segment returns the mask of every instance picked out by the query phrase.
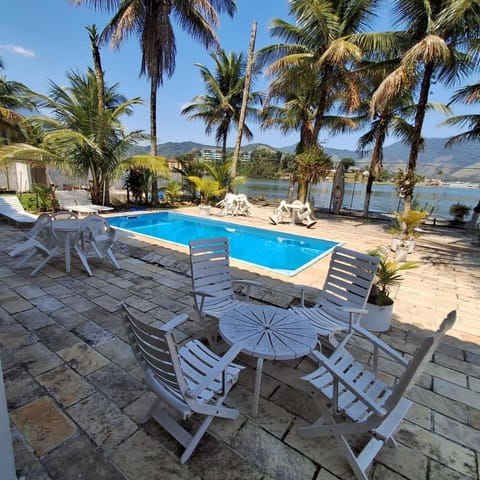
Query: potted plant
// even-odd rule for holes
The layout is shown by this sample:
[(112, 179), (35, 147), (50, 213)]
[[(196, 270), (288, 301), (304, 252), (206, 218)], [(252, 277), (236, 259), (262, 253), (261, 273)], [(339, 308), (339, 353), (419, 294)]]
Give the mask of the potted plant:
[[(415, 239), (417, 235), (416, 230), (429, 214), (429, 212), (425, 211), (408, 210), (408, 211), (396, 214), (398, 226), (394, 231), (397, 235), (392, 239), (391, 246), (391, 250), (395, 252), (400, 249), (405, 251), (405, 255), (413, 252), (415, 245)], [(406, 258), (396, 258), (399, 260), (403, 260)]]
[(195, 185), (196, 189), (200, 194), (200, 203), (199, 208), (201, 213), (205, 215), (209, 215), (211, 206), (208, 204), (210, 196), (219, 195), (223, 193), (224, 189), (220, 187), (219, 182), (207, 177), (189, 176), (187, 179)]
[(471, 207), (468, 206), (459, 202), (456, 203), (451, 205), (449, 211), (450, 214), (454, 216), (454, 221), (452, 222), (459, 224), (463, 224), (464, 222), (464, 217), (469, 214), (470, 210), (471, 212)]
[(378, 257), (380, 260), (370, 295), (367, 302), (367, 307), (368, 313), (362, 317), (361, 324), (364, 328), (373, 331), (382, 332), (387, 331), (390, 327), (393, 310), (394, 301), (390, 295), (392, 287), (399, 286), (403, 278), (399, 272), (405, 270), (416, 268), (419, 266), (416, 262), (410, 262), (400, 263), (399, 261), (390, 259), (384, 248), (378, 248), (373, 250), (368, 251), (368, 254)]

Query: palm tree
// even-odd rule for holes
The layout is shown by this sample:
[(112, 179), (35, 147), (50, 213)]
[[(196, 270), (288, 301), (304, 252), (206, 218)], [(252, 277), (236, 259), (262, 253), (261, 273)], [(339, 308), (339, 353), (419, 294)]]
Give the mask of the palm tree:
[(200, 193), (200, 203), (203, 205), (208, 205), (210, 197), (220, 195), (226, 190), (220, 186), (219, 182), (211, 178), (207, 177), (189, 176), (188, 179), (191, 183), (195, 185), (196, 190)]
[(36, 127), (37, 131), (42, 133), (39, 145), (15, 144), (0, 149), (0, 159), (5, 158), (27, 159), (43, 164), (48, 164), (68, 174), (92, 180), (91, 196), (94, 203), (104, 204), (109, 202), (107, 186), (133, 164), (147, 166), (165, 174), (168, 168), (164, 159), (142, 155), (127, 158), (128, 151), (139, 141), (144, 139), (145, 135), (138, 130), (126, 134), (120, 118), (131, 113), (133, 105), (142, 103), (139, 98), (127, 100), (117, 92), (117, 85), (105, 88), (105, 108), (99, 112), (97, 81), (93, 70), (89, 69), (86, 75), (70, 72), (67, 77), (71, 85), (66, 88), (51, 82), (50, 95), (41, 97), (42, 101), (41, 106), (51, 111), (52, 116), (33, 116), (28, 119), (28, 123)]
[(397, 17), (397, 24), (402, 27), (406, 25), (404, 40), (405, 49), (399, 67), (386, 77), (372, 97), (371, 108), (374, 113), (382, 110), (382, 106), (390, 101), (404, 91), (418, 92), (407, 171), (404, 176), (403, 181), (405, 196), (405, 209), (409, 210), (413, 192), (418, 155), (422, 147), (422, 130), (431, 88), (434, 82), (440, 82), (446, 85), (452, 85), (464, 76), (472, 72), (479, 60), (479, 52), (468, 48), (478, 36), (478, 1), (463, 2), (458, 0), (448, 2), (407, 0), (395, 0), (394, 7)]
[[(333, 109), (340, 105), (345, 112), (353, 112), (359, 105), (360, 93), (351, 75), (351, 68), (354, 62), (361, 60), (362, 52), (358, 45), (351, 41), (351, 36), (362, 31), (367, 20), (374, 15), (377, 0), (353, 0), (346, 2), (299, 0), (290, 0), (290, 15), (295, 18), (295, 24), (290, 24), (279, 19), (273, 20), (271, 29), (273, 36), (282, 38), (286, 42), (265, 47), (259, 51), (257, 61), (261, 66), (270, 63), (266, 73), (276, 77), (270, 88), (270, 96), (279, 98), (283, 96), (285, 109), (294, 108), (301, 115), (295, 122), (301, 133), (297, 154), (307, 147), (318, 146), (319, 131), (330, 124), (340, 129), (354, 126), (348, 121), (342, 125), (327, 118)], [(300, 97), (294, 92), (300, 92)]]
[[(480, 114), (466, 114), (451, 117), (442, 122), (443, 125), (467, 127), (467, 130), (451, 137), (450, 137), (445, 146), (450, 147), (455, 144), (466, 141), (480, 140)], [(450, 103), (463, 102), (464, 104), (471, 105), (480, 103), (480, 83), (474, 83), (476, 84), (469, 85), (457, 91), (452, 97)]]
[(296, 165), (295, 176), (298, 182), (298, 199), (305, 203), (307, 200), (309, 192), (309, 185), (314, 185), (320, 182), (328, 173), (332, 166), (331, 158), (323, 151), (314, 147), (312, 147), (297, 155), (296, 160)]
[(199, 166), (208, 172), (212, 178), (218, 182), (221, 188), (228, 191), (233, 191), (234, 186), (241, 184), (245, 181), (245, 177), (239, 176), (232, 178), (231, 175), (232, 160), (228, 160), (225, 162), (200, 162)]
[[(25, 119), (17, 110), (27, 110), (32, 111), (36, 109), (36, 103), (34, 99), (34, 93), (27, 87), (21, 83), (7, 80), (6, 76), (1, 75), (0, 78), (0, 145), (9, 141), (19, 141), (23, 138), (22, 134), (21, 127)], [(0, 58), (0, 70), (3, 66)]]
[[(173, 18), (189, 34), (207, 48), (218, 45), (218, 39), (213, 27), (218, 26), (218, 13), (225, 12), (230, 16), (234, 15), (236, 8), (235, 0), (192, 0), (187, 2), (183, 0), (69, 0), (76, 5), (85, 4), (110, 12), (116, 11), (113, 17), (102, 33), (102, 39), (111, 40), (113, 45), (118, 47), (127, 36), (133, 33), (139, 36), (142, 53), (140, 74), (147, 76), (150, 80), (150, 152), (151, 156), (157, 156), (157, 123), (156, 119), (157, 97), (157, 88), (163, 84), (164, 76), (171, 77), (175, 71), (176, 51), (176, 40), (172, 23)], [(157, 182), (153, 181), (152, 200), (158, 204), (158, 189)]]
[[(480, 140), (480, 114), (466, 114), (451, 117), (444, 121), (443, 124), (452, 126), (453, 125), (468, 128), (465, 131), (451, 137), (449, 139), (446, 144), (446, 147), (450, 147), (455, 144), (462, 142)], [(468, 105), (480, 103), (480, 83), (474, 83), (476, 84), (469, 85), (457, 91), (453, 96), (450, 103), (457, 102), (462, 102)], [(480, 212), (480, 200), (477, 205), (473, 210), (472, 217), (469, 223), (469, 228), (473, 229), (476, 225)]]
[[(246, 62), (241, 53), (237, 55), (233, 53), (227, 54), (223, 49), (210, 55), (216, 64), (214, 72), (210, 71), (207, 66), (200, 64), (195, 64), (200, 70), (207, 94), (194, 97), (190, 103), (180, 113), (188, 116), (189, 120), (200, 119), (206, 123), (205, 134), (210, 135), (215, 128), (216, 143), (222, 145), (222, 160), (226, 162), (227, 141), (228, 135), (232, 127), (239, 124), (245, 80)], [(263, 95), (259, 92), (249, 93), (249, 104), (260, 102)], [(245, 124), (243, 132), (247, 139), (252, 139), (253, 135), (249, 128)], [(249, 106), (247, 110), (247, 116), (254, 116), (258, 111), (254, 108)]]

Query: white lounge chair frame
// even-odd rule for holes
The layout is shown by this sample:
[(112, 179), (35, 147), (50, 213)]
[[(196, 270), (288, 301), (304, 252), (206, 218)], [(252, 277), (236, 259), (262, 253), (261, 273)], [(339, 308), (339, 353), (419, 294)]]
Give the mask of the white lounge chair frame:
[(186, 463), (215, 417), (235, 419), (240, 415), (238, 410), (223, 406), (224, 400), (237, 381), (239, 374), (243, 367), (231, 363), (241, 350), (233, 346), (222, 358), (218, 356), (197, 340), (191, 340), (178, 350), (173, 334), (173, 329), (185, 322), (188, 318), (185, 314), (177, 316), (158, 329), (141, 321), (122, 303), (125, 312), (124, 323), (130, 344), (137, 359), (145, 373), (148, 385), (163, 403), (180, 414), (185, 419), (196, 413), (205, 417), (194, 434), (187, 431), (167, 412), (161, 403), (154, 407), (150, 415), (181, 444), (186, 448), (180, 458), (182, 464)]
[(39, 216), (26, 212), (17, 196), (13, 194), (0, 194), (0, 215), (6, 218), (10, 223), (21, 224), (27, 223), (32, 226)]
[(229, 243), (226, 237), (218, 237), (220, 238), (193, 240), (189, 242), (191, 274), (194, 303), (194, 307), (205, 330), (210, 346), (215, 349), (218, 332), (217, 322), (213, 326), (209, 324), (207, 317), (213, 317), (218, 321), (220, 315), (234, 309), (243, 301), (236, 298), (233, 287), (235, 282), (245, 287), (245, 301), (249, 301), (251, 286), (261, 287), (259, 282), (248, 280), (234, 280), (231, 276), (229, 261)]
[(55, 195), (60, 209), (85, 214), (98, 213), (104, 211), (110, 211), (114, 209), (111, 207), (94, 204), (91, 201), (89, 192), (82, 190), (56, 190)]
[[(346, 348), (339, 348), (328, 358), (318, 351), (313, 351), (321, 367), (302, 378), (307, 381), (319, 392), (319, 405), (321, 416), (314, 424), (297, 429), (298, 434), (306, 439), (325, 436), (334, 436), (343, 455), (359, 480), (367, 480), (366, 471), (382, 447), (387, 443), (392, 446), (397, 446), (393, 436), (413, 403), (404, 396), (416, 382), (430, 360), (441, 339), (455, 322), (456, 312), (452, 310), (443, 321), (437, 331), (422, 342), (410, 362), (381, 340), (358, 325), (351, 327), (373, 346), (373, 369), (369, 369), (364, 365), (353, 358)], [(376, 370), (379, 351), (404, 368), (404, 372), (394, 386), (386, 385)], [(356, 435), (365, 434), (369, 435), (369, 440), (359, 454), (355, 454), (347, 439), (350, 434)]]
[(379, 258), (354, 251), (338, 245), (333, 250), (326, 278), (316, 304), (310, 308), (305, 306), (303, 289), (301, 295), (301, 307), (290, 307), (296, 314), (308, 319), (315, 328), (319, 337), (325, 337), (331, 345), (338, 346), (339, 342), (338, 337), (344, 335), (343, 342), (345, 342), (352, 333), (352, 325), (359, 323), (362, 316), (367, 313), (365, 309), (379, 263)]

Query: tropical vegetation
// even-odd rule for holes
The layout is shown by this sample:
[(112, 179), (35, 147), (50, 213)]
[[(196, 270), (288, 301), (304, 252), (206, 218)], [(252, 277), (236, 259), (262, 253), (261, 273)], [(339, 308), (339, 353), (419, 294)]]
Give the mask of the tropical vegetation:
[[(218, 25), (218, 13), (224, 12), (231, 16), (235, 13), (236, 5), (234, 0), (198, 0), (186, 2), (182, 0), (154, 1), (145, 0), (69, 0), (76, 5), (84, 4), (109, 12), (114, 12), (114, 16), (104, 29), (102, 35), (104, 41), (111, 40), (112, 44), (118, 47), (128, 35), (134, 34), (139, 37), (142, 54), (140, 73), (147, 76), (150, 80), (150, 152), (151, 156), (157, 156), (157, 90), (163, 83), (165, 78), (171, 77), (175, 71), (176, 61), (176, 39), (172, 21), (176, 22), (185, 32), (197, 40), (207, 48), (219, 46), (219, 42), (214, 28)], [(156, 179), (152, 184), (152, 199), (154, 203), (158, 202), (158, 192)]]
[[(275, 42), (256, 52), (254, 73), (258, 75), (262, 68), (270, 81), (261, 110), (257, 115), (263, 127), (298, 133), (296, 155), (287, 162), (255, 158), (256, 165), (242, 168), (243, 173), (254, 173), (260, 170), (283, 171), (298, 183), (297, 197), (305, 200), (310, 186), (325, 174), (329, 160), (323, 150), (322, 136), (366, 128), (366, 133), (359, 138), (358, 150), (371, 158), (363, 215), (367, 215), (373, 182), (382, 175), (382, 151), (385, 140), (393, 135), (409, 146), (408, 168), (398, 176), (398, 191), (407, 211), (411, 208), (416, 183), (418, 154), (423, 147), (422, 127), (428, 110), (434, 108), (449, 115), (451, 106), (432, 104), (428, 98), (435, 83), (451, 88), (476, 71), (479, 65), (478, 32), (479, 0), (443, 2), (408, 0), (394, 0), (393, 7), (396, 31), (372, 32), (372, 22), (382, 3), (377, 0), (289, 0), (289, 20), (275, 18), (269, 27)], [(130, 33), (139, 37), (142, 54), (140, 72), (150, 78), (150, 153), (156, 154), (156, 120), (157, 90), (175, 70), (176, 46), (174, 23), (205, 46), (218, 49), (210, 55), (214, 68), (197, 62), (207, 91), (196, 96), (181, 113), (204, 122), (206, 134), (213, 134), (223, 150), (222, 166), (214, 164), (215, 176), (204, 166), (185, 161), (181, 168), (184, 178), (206, 175), (213, 180), (228, 164), (226, 149), (228, 134), (238, 124), (245, 80), (244, 54), (227, 53), (222, 49), (215, 30), (221, 13), (234, 16), (237, 2), (230, 0), (149, 2), (145, 0), (69, 0), (75, 5), (83, 4), (112, 13), (113, 17), (99, 35), (94, 27), (88, 28), (93, 54), (98, 120), (113, 112), (104, 83), (99, 46), (109, 40), (118, 47)], [(53, 124), (37, 120), (24, 123), (18, 110), (29, 105), (20, 102), (34, 99), (24, 88), (7, 82), (2, 76), (0, 87), (0, 128), (15, 117), (22, 124), (14, 127), (26, 146), (52, 152)], [(465, 132), (450, 139), (448, 145), (479, 138), (478, 115), (453, 116), (444, 124), (468, 127)], [(478, 83), (458, 90), (450, 101), (472, 104), (478, 102)], [(93, 180), (97, 197), (107, 188), (113, 177), (109, 174), (90, 168), (89, 175), (102, 178)], [(142, 172), (152, 189), (152, 200), (156, 203), (156, 171)], [(252, 119), (262, 93), (249, 94), (248, 109)], [(64, 136), (64, 141), (79, 149), (81, 132), (64, 125), (78, 136)], [(220, 187), (230, 189), (235, 179), (227, 179), (219, 179)], [(121, 129), (110, 125), (119, 141)], [(14, 87), (13, 103), (7, 87)], [(113, 155), (117, 162), (126, 152)], [(88, 145), (97, 154), (98, 146)], [(248, 139), (250, 131), (247, 126), (244, 132)], [(126, 114), (132, 104), (123, 110)]]
[(383, 248), (379, 248), (367, 251), (369, 255), (375, 256), (380, 259), (378, 267), (368, 302), (372, 304), (382, 306), (390, 305), (394, 302), (391, 296), (391, 289), (400, 285), (403, 279), (402, 275), (399, 272), (411, 269), (418, 268), (418, 263), (410, 261), (408, 262), (401, 262), (390, 259), (387, 251)]
[[(181, 114), (187, 115), (189, 120), (201, 120), (206, 124), (205, 133), (209, 136), (214, 130), (217, 143), (221, 145), (223, 162), (227, 161), (227, 143), (228, 135), (233, 126), (239, 125), (245, 80), (246, 61), (241, 53), (237, 55), (233, 53), (227, 54), (224, 50), (220, 50), (210, 55), (215, 64), (215, 69), (212, 73), (208, 67), (199, 63), (194, 64), (199, 68), (207, 93), (196, 97), (186, 106), (182, 109)], [(255, 118), (257, 111), (253, 106), (262, 100), (261, 92), (250, 92), (248, 99), (247, 117)], [(248, 139), (252, 139), (253, 135), (247, 124), (243, 125), (243, 135)]]

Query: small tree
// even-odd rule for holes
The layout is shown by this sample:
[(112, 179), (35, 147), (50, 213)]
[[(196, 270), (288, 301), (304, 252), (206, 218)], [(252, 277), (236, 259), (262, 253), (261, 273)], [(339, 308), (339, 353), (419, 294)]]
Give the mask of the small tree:
[(195, 185), (196, 189), (200, 194), (200, 203), (206, 205), (208, 204), (210, 197), (221, 194), (226, 190), (220, 186), (219, 182), (210, 178), (205, 177), (201, 178), (196, 176), (189, 176), (187, 179)]

